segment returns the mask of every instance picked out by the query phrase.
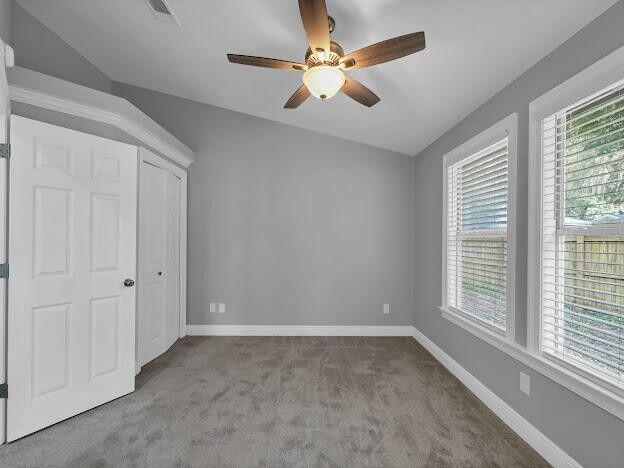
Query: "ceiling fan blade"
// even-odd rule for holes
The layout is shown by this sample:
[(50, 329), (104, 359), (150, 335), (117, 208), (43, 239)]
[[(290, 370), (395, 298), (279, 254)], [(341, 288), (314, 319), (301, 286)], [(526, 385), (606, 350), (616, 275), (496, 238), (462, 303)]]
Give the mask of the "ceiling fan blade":
[(293, 109), (299, 107), (311, 94), (304, 83), (287, 101), (284, 106), (285, 109)]
[(294, 62), (276, 59), (252, 56), (232, 54), (227, 54), (228, 60), (232, 63), (261, 67), (289, 70), (305, 71), (307, 68), (306, 64)]
[(368, 107), (371, 107), (380, 101), (379, 97), (364, 85), (349, 77), (346, 77), (346, 81), (341, 90), (345, 94), (354, 100)]
[(330, 51), (330, 37), (328, 17), (325, 0), (299, 0), (299, 7), (302, 20), (310, 48), (314, 52)]
[(425, 49), (425, 36), (424, 32), (417, 32), (393, 38), (368, 46), (346, 55), (340, 61), (345, 70), (352, 70), (379, 64), (400, 58), (417, 52)]

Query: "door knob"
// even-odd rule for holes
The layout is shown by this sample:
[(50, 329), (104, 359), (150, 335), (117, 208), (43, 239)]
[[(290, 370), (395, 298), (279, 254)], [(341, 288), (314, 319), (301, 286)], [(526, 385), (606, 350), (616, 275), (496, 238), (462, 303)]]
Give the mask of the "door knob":
[(135, 283), (134, 280), (127, 278), (129, 279), (125, 279), (123, 284), (127, 287), (130, 287), (134, 286)]
[(162, 270), (161, 272), (160, 270), (157, 274), (159, 275), (157, 276), (162, 276), (163, 274)]

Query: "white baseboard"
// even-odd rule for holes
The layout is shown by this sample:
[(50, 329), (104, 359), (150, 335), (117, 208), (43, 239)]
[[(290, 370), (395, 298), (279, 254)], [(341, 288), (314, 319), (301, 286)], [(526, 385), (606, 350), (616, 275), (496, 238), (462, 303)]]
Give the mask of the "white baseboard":
[(262, 325), (186, 325), (186, 335), (204, 336), (413, 336), (413, 326), (305, 326), (291, 325), (284, 326)]
[(521, 437), (547, 461), (555, 467), (581, 468), (581, 465), (511, 407), (428, 338), (414, 327), (413, 337), (453, 374), (487, 406), (515, 432)]

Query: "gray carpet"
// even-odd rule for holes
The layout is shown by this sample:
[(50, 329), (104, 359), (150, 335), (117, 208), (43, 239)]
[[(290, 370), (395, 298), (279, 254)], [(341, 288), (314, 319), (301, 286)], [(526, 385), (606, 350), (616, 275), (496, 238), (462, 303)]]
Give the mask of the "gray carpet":
[(187, 466), (387, 466), (478, 467), (547, 466), (546, 462), (520, 439), (412, 338), (286, 337), (187, 337), (158, 359), (146, 366), (138, 377), (134, 393), (0, 448), (1, 466), (148, 466), (152, 467)]

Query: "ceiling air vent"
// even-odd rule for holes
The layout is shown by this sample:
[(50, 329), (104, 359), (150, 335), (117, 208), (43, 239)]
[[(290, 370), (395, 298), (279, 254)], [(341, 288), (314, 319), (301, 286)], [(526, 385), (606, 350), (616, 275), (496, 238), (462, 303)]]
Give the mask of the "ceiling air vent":
[(151, 12), (158, 20), (180, 25), (171, 8), (165, 0), (146, 0)]

